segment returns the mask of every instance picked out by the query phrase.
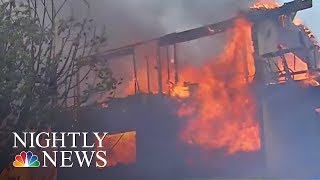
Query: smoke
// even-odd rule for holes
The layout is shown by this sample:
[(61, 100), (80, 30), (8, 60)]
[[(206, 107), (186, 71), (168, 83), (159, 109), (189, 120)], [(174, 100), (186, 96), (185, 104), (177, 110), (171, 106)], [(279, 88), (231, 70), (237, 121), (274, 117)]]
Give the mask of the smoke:
[[(70, 0), (70, 10), (65, 13), (70, 13), (79, 18), (89, 16), (94, 19), (98, 26), (106, 26), (108, 41), (108, 49), (116, 48), (130, 44), (159, 37), (169, 33), (179, 32), (193, 28), (226, 20), (235, 16), (241, 11), (247, 10), (251, 0), (225, 0), (221, 1), (205, 0), (196, 1), (176, 0), (165, 1), (153, 0), (86, 0), (91, 8), (87, 9), (87, 4), (79, 0)], [(212, 57), (220, 53), (225, 45), (226, 34), (224, 33), (211, 37), (178, 44), (178, 52), (179, 66), (188, 65), (194, 65), (201, 66), (208, 60), (212, 60)], [(132, 64), (122, 62), (131, 62), (131, 57), (126, 57), (115, 60), (112, 68), (117, 79), (124, 79), (122, 86), (126, 87), (128, 83), (132, 78)], [(155, 59), (155, 46), (152, 47), (136, 48), (140, 51), (145, 51), (144, 53), (152, 54), (150, 59)], [(145, 67), (145, 56), (142, 52), (137, 52), (137, 60), (139, 65)], [(152, 62), (150, 65), (150, 76), (158, 77), (155, 70), (156, 63)], [(137, 72), (146, 72), (138, 68)], [(137, 77), (141, 80), (142, 76)]]
[[(149, 39), (173, 32), (177, 32), (207, 24), (222, 21), (237, 15), (239, 11), (246, 10), (249, 6), (249, 0), (200, 0), (196, 1), (178, 0), (163, 1), (157, 0), (87, 0), (90, 5), (90, 11), (87, 11), (85, 4), (77, 0), (73, 0), (72, 12), (76, 15), (89, 15), (94, 18), (98, 25), (106, 25), (108, 32), (109, 48), (119, 47), (128, 44)], [(306, 108), (297, 112), (297, 101), (290, 102), (283, 100), (281, 94), (286, 95), (293, 90), (290, 87), (282, 92), (276, 91), (278, 95), (273, 98), (274, 103), (270, 103), (270, 120), (268, 125), (270, 132), (276, 133), (278, 139), (272, 143), (279, 148), (268, 147), (271, 154), (268, 158), (272, 158), (273, 162), (278, 162), (279, 158), (284, 161), (278, 164), (270, 164), (276, 168), (282, 169), (290, 165), (301, 165), (301, 160), (309, 159), (312, 160), (316, 158), (309, 158), (309, 154), (314, 154), (312, 147), (314, 142), (318, 142), (314, 138), (319, 136), (312, 135), (312, 140), (305, 140), (311, 137), (306, 132), (316, 133), (312, 129), (317, 126), (312, 124), (316, 118), (303, 111), (310, 111)], [(183, 49), (179, 54), (185, 63), (196, 63), (207, 58), (220, 51), (224, 46), (225, 34), (181, 44), (179, 47)], [(313, 166), (313, 162), (303, 163), (309, 166), (306, 170), (311, 169), (319, 165)], [(289, 142), (291, 142), (291, 151), (287, 152), (285, 147)], [(308, 122), (308, 127), (301, 119), (313, 120)], [(285, 171), (282, 173), (298, 173), (297, 169), (294, 171)], [(162, 169), (168, 167), (168, 164), (161, 164)], [(146, 166), (149, 171), (155, 167)], [(168, 143), (164, 142), (153, 141), (159, 144)], [(284, 134), (289, 134), (287, 137), (283, 138)], [(297, 128), (300, 133), (295, 134)], [(299, 102), (304, 102), (302, 97)], [(302, 95), (307, 93), (296, 93)], [(278, 113), (282, 116), (277, 117)], [(271, 124), (273, 121), (278, 123)], [(279, 103), (281, 100), (284, 104)], [(290, 113), (287, 109), (291, 109)]]
[(87, 0), (90, 5), (90, 11), (86, 12), (86, 6), (78, 0), (72, 0), (73, 12), (78, 15), (83, 15), (87, 13), (100, 25), (106, 25), (108, 31), (110, 47), (117, 47), (131, 43), (144, 40), (149, 39), (173, 32), (176, 32), (200, 26), (225, 20), (236, 15), (240, 11), (247, 9), (250, 0), (229, 0), (217, 1), (207, 0), (195, 1), (173, 0), (168, 1), (150, 0)]

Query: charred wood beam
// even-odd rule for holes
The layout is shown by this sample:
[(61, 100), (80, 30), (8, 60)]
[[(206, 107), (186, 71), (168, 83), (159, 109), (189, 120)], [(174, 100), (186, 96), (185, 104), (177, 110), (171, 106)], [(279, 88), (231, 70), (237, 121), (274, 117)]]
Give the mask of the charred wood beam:
[[(178, 43), (186, 42), (190, 41), (204, 37), (215, 35), (221, 33), (230, 28), (234, 25), (234, 22), (237, 17), (231, 19), (217, 23), (200, 27), (182, 32), (169, 34), (161, 37), (145, 41), (140, 42), (104, 52), (98, 54), (105, 58), (110, 59), (123, 56), (130, 55), (133, 53), (133, 49), (137, 46), (153, 41), (157, 40), (160, 47), (177, 44)], [(294, 0), (296, 1), (289, 2), (278, 8), (272, 9), (252, 9), (247, 12), (242, 13), (242, 15), (252, 21), (258, 21), (262, 19), (273, 17), (278, 17), (282, 15), (291, 15), (299, 11), (313, 7), (312, 0)]]
[(91, 64), (95, 64), (99, 62), (103, 62), (107, 60), (121, 57), (125, 56), (129, 56), (134, 54), (134, 47), (129, 46), (124, 48), (119, 48), (115, 50), (109, 51), (107, 52), (109, 53), (98, 53), (85, 57), (81, 58), (81, 60), (79, 63), (80, 66), (90, 65)]
[(162, 70), (161, 55), (161, 49), (158, 45), (157, 50), (157, 64), (158, 80), (158, 92), (159, 94), (163, 94), (162, 77)]
[(272, 9), (252, 9), (248, 12), (244, 14), (246, 17), (252, 21), (258, 21), (262, 19), (274, 17), (278, 17), (282, 15), (290, 15), (295, 14), (299, 11), (311, 8), (312, 6), (313, 8), (313, 1), (311, 0), (297, 0), (290, 2), (286, 3), (282, 6), (278, 8)]
[[(308, 70), (303, 70), (299, 71), (292, 72), (289, 74), (295, 76), (296, 75), (305, 74), (309, 72)], [(286, 73), (283, 73), (278, 76), (280, 77), (285, 77), (286, 75)], [(320, 69), (316, 69), (313, 71), (317, 72), (320, 72)], [(281, 73), (281, 71), (278, 71), (278, 73)]]
[(135, 94), (136, 94), (140, 92), (140, 88), (138, 80), (137, 71), (136, 55), (134, 51), (133, 50), (132, 56), (133, 64), (133, 68), (134, 80)]
[(178, 69), (179, 71), (178, 66), (178, 55), (177, 48), (178, 50), (177, 45), (178, 44), (174, 44), (174, 50), (173, 48), (174, 58), (174, 69), (175, 73), (174, 74), (175, 78), (174, 76), (175, 80), (175, 85), (177, 85), (179, 81), (179, 74)]
[(236, 18), (234, 18), (221, 22), (205, 26), (193, 29), (178, 33), (174, 33), (170, 34), (164, 36), (159, 39), (159, 46), (166, 46), (184, 42), (190, 41), (204, 37), (209, 36), (210, 36), (223, 32), (233, 26), (234, 22)]
[[(174, 33), (166, 35), (160, 38), (159, 42), (159, 46), (166, 46), (184, 42), (190, 41), (204, 37), (214, 35), (225, 31), (233, 26), (234, 22), (237, 18), (237, 17), (225, 21), (205, 26), (193, 29), (178, 33)], [(299, 11), (313, 7), (312, 6), (312, 0), (294, 0), (296, 1), (289, 2), (278, 8), (272, 9), (260, 10), (262, 9), (252, 9), (248, 12), (244, 13), (243, 15), (252, 21), (256, 21), (270, 17), (278, 17), (282, 15), (290, 15)]]
[(150, 80), (150, 72), (149, 61), (149, 57), (146, 56), (145, 59), (146, 57), (146, 61), (147, 75), (147, 85), (148, 93), (151, 93)]
[[(294, 57), (296, 58), (297, 57), (303, 61), (308, 65), (308, 69), (311, 70), (317, 68), (317, 61), (318, 63), (317, 54), (317, 46), (314, 45), (310, 47), (301, 47), (285, 49), (278, 50), (278, 51), (265, 54), (260, 57), (268, 59), (278, 57), (282, 57), (289, 53), (291, 53), (295, 55)], [(308, 56), (306, 56), (304, 52), (311, 52), (313, 51), (313, 53), (311, 53), (314, 57), (311, 58)], [(309, 53), (307, 54), (308, 55)]]
[(104, 55), (103, 56), (104, 58), (109, 59), (116, 58), (122, 56), (126, 56), (135, 54), (134, 53), (134, 48), (132, 47), (128, 47), (128, 48), (117, 50)]
[(304, 50), (306, 48), (301, 48), (300, 47), (296, 48), (282, 49), (281, 49), (275, 52), (268, 53), (261, 56), (261, 57), (266, 58), (273, 58), (283, 56), (286, 54), (291, 53), (293, 53), (300, 50)]

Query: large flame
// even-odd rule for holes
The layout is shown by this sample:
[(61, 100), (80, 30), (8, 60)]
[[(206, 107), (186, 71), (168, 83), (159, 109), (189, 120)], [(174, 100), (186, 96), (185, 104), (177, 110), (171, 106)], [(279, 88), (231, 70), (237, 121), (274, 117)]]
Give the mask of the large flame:
[[(244, 19), (240, 18), (236, 21), (234, 28), (227, 32), (228, 41), (222, 54), (217, 57), (212, 59), (201, 67), (181, 67), (179, 74), (180, 76), (180, 81), (185, 83), (175, 87), (172, 91), (171, 96), (186, 98), (189, 99), (182, 104), (177, 113), (180, 117), (186, 121), (186, 125), (181, 134), (182, 140), (186, 143), (198, 146), (207, 149), (212, 149), (225, 148), (229, 154), (244, 151), (255, 151), (260, 149), (259, 126), (256, 117), (256, 112), (254, 99), (254, 95), (250, 91), (249, 85), (253, 78), (255, 71), (254, 67), (253, 50), (251, 35), (251, 24)], [(148, 80), (146, 79), (147, 69), (139, 69), (139, 83), (141, 89), (146, 90)], [(157, 87), (156, 81), (156, 76), (153, 75), (150, 80), (151, 92), (156, 92), (153, 87)], [(133, 93), (134, 81), (131, 81), (131, 85), (129, 91)], [(163, 73), (164, 82), (168, 74)], [(198, 84), (187, 83), (186, 82), (194, 82)]]
[(272, 9), (280, 7), (280, 5), (277, 1), (273, 0), (256, 0), (254, 4), (251, 8), (258, 9)]
[[(175, 97), (186, 98), (181, 105), (177, 113), (179, 117), (185, 121), (185, 126), (181, 133), (181, 139), (187, 144), (209, 150), (221, 149), (225, 149), (228, 154), (233, 154), (239, 152), (243, 152), (256, 151), (260, 149), (259, 122), (258, 124), (254, 95), (249, 88), (255, 73), (251, 32), (252, 25), (244, 19), (240, 18), (235, 23), (234, 28), (229, 30), (227, 34), (229, 38), (223, 52), (218, 56), (213, 58), (201, 67), (181, 67), (179, 74), (180, 82), (184, 83), (171, 88), (167, 73), (163, 70), (162, 75), (163, 87), (169, 87), (169, 89), (164, 89), (166, 94), (169, 90), (171, 96)], [(139, 83), (138, 88), (143, 92), (158, 93), (158, 75), (155, 70), (158, 68), (155, 58), (150, 58), (147, 65), (139, 63), (143, 68), (138, 70), (137, 75)], [(129, 133), (126, 140), (132, 150), (131, 156), (127, 153), (125, 157), (121, 154), (112, 151), (111, 167), (119, 163), (128, 164), (135, 161), (135, 133)], [(277, 8), (281, 5), (273, 0), (257, 0), (253, 8), (261, 10)], [(305, 63), (298, 59), (296, 61), (290, 61), (287, 66), (296, 71), (303, 70), (307, 68)], [(126, 87), (126, 94), (134, 94), (135, 79), (133, 78)], [(294, 80), (304, 79), (306, 75), (296, 75)], [(117, 148), (123, 153), (128, 148), (123, 146)], [(163, 67), (170, 66), (172, 69), (173, 63), (168, 64), (163, 61)], [(297, 59), (290, 53), (286, 58), (293, 59)], [(301, 22), (295, 19), (295, 24), (299, 26)], [(153, 56), (157, 56), (154, 52)]]
[(182, 134), (182, 138), (185, 142), (202, 147), (206, 149), (210, 149), (225, 148), (230, 154), (242, 151), (255, 151), (260, 148), (259, 127), (256, 118), (256, 112), (254, 99), (249, 87), (250, 82), (254, 73), (253, 58), (253, 49), (251, 37), (251, 24), (243, 19), (239, 19), (235, 24), (235, 28), (227, 32), (230, 38), (222, 54), (212, 60), (200, 68), (188, 68), (183, 70), (181, 74), (183, 78), (189, 81), (198, 82), (198, 88), (191, 97), (192, 100), (182, 105), (178, 113), (182, 117), (189, 120)]

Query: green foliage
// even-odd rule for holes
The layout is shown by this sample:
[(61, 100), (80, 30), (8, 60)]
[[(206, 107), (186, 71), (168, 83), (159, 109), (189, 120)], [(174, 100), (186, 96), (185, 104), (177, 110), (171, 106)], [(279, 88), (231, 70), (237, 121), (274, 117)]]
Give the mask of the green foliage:
[[(48, 4), (54, 5), (54, 0), (48, 0), (46, 4), (36, 4), (38, 0), (26, 0), (18, 6), (14, 6), (8, 2), (0, 3), (0, 139), (5, 141), (9, 138), (8, 134), (13, 131), (21, 131), (27, 129), (41, 130), (46, 128), (55, 124), (54, 114), (65, 110), (79, 106), (87, 101), (93, 93), (105, 92), (113, 89), (116, 83), (108, 66), (94, 64), (89, 62), (97, 62), (97, 57), (91, 56), (106, 44), (106, 35), (105, 31), (99, 32), (92, 21), (86, 18), (80, 21), (76, 21), (74, 17), (58, 19), (59, 10), (63, 7), (64, 4), (57, 8), (46, 8)], [(98, 80), (93, 83), (87, 82), (89, 76), (94, 76)], [(78, 97), (75, 105), (71, 103), (75, 97)]]

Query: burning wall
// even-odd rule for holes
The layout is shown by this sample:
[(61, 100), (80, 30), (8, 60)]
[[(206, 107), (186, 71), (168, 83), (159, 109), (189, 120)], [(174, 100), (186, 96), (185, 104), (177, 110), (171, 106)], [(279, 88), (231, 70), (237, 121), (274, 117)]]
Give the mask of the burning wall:
[[(316, 61), (316, 54), (309, 50), (309, 46), (315, 42), (313, 37), (306, 30), (294, 24), (292, 17), (283, 15), (279, 17), (269, 17), (259, 22), (255, 22), (254, 26), (247, 21), (241, 18), (237, 20), (234, 27), (227, 32), (228, 39), (223, 52), (211, 60), (201, 68), (190, 67), (183, 69), (181, 73), (183, 80), (199, 83), (198, 88), (194, 94), (190, 96), (191, 100), (182, 105), (178, 113), (182, 117), (188, 119), (186, 127), (182, 133), (182, 138), (186, 143), (202, 147), (205, 149), (212, 149), (225, 148), (229, 154), (246, 151), (255, 151), (260, 149), (260, 143), (259, 126), (255, 103), (255, 94), (250, 91), (250, 84), (256, 73), (255, 71), (253, 54), (261, 55), (272, 52), (278, 51), (279, 45), (284, 45), (288, 48), (307, 48), (294, 52), (295, 54), (286, 54), (285, 58), (291, 72), (306, 71), (301, 74), (292, 75), (294, 80), (299, 80), (308, 78), (308, 69), (317, 68)], [(274, 1), (257, 1), (254, 7), (260, 10), (265, 10), (279, 7), (280, 5)], [(280, 75), (279, 71), (283, 73), (284, 64), (282, 64), (282, 60), (278, 57), (276, 60), (278, 64), (277, 68), (277, 83), (284, 79)], [(259, 52), (254, 52), (253, 48), (252, 29), (257, 33), (255, 48)], [(272, 72), (264, 72), (267, 77)], [(306, 44), (300, 42), (304, 40)], [(312, 65), (307, 67), (307, 63)], [(258, 69), (264, 71), (266, 69)]]
[[(284, 63), (280, 56), (284, 51), (280, 52), (280, 50), (284, 50), (289, 51), (290, 49), (292, 53), (287, 53), (283, 56), (286, 60), (286, 63), (291, 74), (291, 78), (295, 80), (304, 80), (314, 78), (312, 71), (316, 71), (319, 67), (319, 60), (320, 56), (318, 43), (310, 30), (305, 26), (301, 20), (295, 17), (296, 14), (289, 14), (267, 18), (262, 21), (255, 22), (255, 29), (257, 36), (257, 44), (256, 53), (263, 58), (260, 58), (259, 61), (263, 61), (264, 69), (258, 70), (264, 73), (266, 84), (272, 84), (286, 81), (284, 76), (285, 72)], [(281, 7), (273, 0), (268, 0), (266, 2), (258, 3), (253, 7), (266, 10)], [(278, 56), (271, 55), (277, 52)], [(264, 57), (267, 53), (269, 57)], [(298, 1), (294, 2), (298, 4)]]
[(241, 151), (254, 151), (260, 149), (259, 131), (258, 122), (256, 121), (254, 95), (250, 90), (249, 84), (252, 80), (254, 74), (253, 55), (253, 49), (251, 37), (251, 24), (243, 19), (238, 19), (235, 24), (235, 28), (227, 32), (230, 38), (225, 47), (224, 51), (218, 56), (200, 68), (193, 68), (191, 67), (181, 70), (182, 79), (199, 83), (198, 89), (191, 97), (190, 103), (184, 104), (178, 112), (180, 116), (187, 119), (186, 128), (182, 133), (182, 139), (186, 142), (190, 144), (202, 146), (206, 149), (226, 148), (228, 153), (235, 153)]
[[(235, 23), (234, 28), (229, 29), (226, 33), (228, 39), (223, 51), (218, 55), (197, 66), (181, 66), (179, 72), (180, 84), (174, 87), (170, 95), (177, 101), (180, 107), (176, 112), (183, 124), (179, 139), (184, 143), (191, 147), (199, 148), (210, 153), (218, 149), (224, 149), (226, 153), (230, 155), (240, 152), (258, 151), (260, 149), (259, 126), (257, 121), (254, 94), (250, 88), (250, 84), (253, 80), (255, 72), (253, 54), (253, 48), (251, 36), (251, 23), (243, 18), (239, 18)], [(139, 85), (142, 91), (146, 92), (148, 80), (145, 78), (149, 69), (138, 69)], [(170, 58), (169, 64), (163, 59), (163, 73), (164, 87), (168, 87), (167, 81), (168, 76), (166, 68), (171, 67), (170, 75), (172, 80), (175, 72), (172, 70), (173, 62)], [(112, 165), (121, 164), (131, 164), (135, 159), (128, 158), (111, 159)], [(157, 76), (150, 76), (151, 93), (157, 93)], [(125, 85), (127, 92), (134, 93), (134, 79)], [(154, 72), (155, 59), (150, 58), (150, 72)], [(117, 147), (112, 153), (116, 156), (126, 148)], [(121, 140), (121, 144), (132, 144), (131, 140), (136, 138), (129, 138)], [(109, 137), (107, 141), (114, 141), (113, 137)], [(166, 53), (164, 50), (161, 57), (166, 57)], [(168, 95), (168, 89), (165, 88), (164, 93)], [(131, 133), (126, 136), (136, 136)], [(168, 56), (172, 57), (172, 53)], [(122, 135), (120, 134), (114, 137)]]
[[(180, 64), (179, 70), (180, 78), (180, 84), (174, 88), (170, 95), (177, 99), (184, 98), (177, 113), (184, 121), (184, 127), (180, 134), (182, 141), (190, 146), (199, 147), (206, 151), (212, 151), (218, 149), (225, 149), (228, 154), (234, 154), (240, 152), (245, 152), (258, 151), (261, 145), (259, 131), (259, 126), (256, 109), (255, 95), (251, 90), (250, 85), (255, 75), (254, 60), (253, 55), (252, 24), (243, 18), (239, 18), (235, 23), (234, 27), (230, 29), (226, 32), (227, 42), (224, 49), (219, 55), (215, 55), (205, 63), (199, 66), (184, 66)], [(271, 29), (280, 25), (268, 20), (260, 23), (258, 27), (260, 47), (259, 55), (276, 50), (280, 37), (278, 34), (278, 29)], [(155, 52), (152, 52), (153, 58), (150, 58), (150, 66), (138, 70), (139, 83), (139, 87), (143, 87), (141, 92), (148, 92), (146, 89), (148, 81), (146, 77), (149, 71), (154, 72), (159, 68), (156, 63)], [(169, 71), (169, 76), (165, 70), (169, 67), (173, 67), (172, 52), (167, 65), (166, 58), (162, 59), (162, 72), (163, 86), (168, 88), (168, 76), (173, 77), (173, 71)], [(150, 76), (151, 92), (157, 93), (157, 76)], [(268, 2), (270, 4), (258, 4), (254, 7), (260, 9), (277, 8), (278, 4)], [(135, 78), (126, 87), (130, 94), (134, 94), (133, 88), (135, 83)], [(304, 70), (306, 67), (306, 63), (300, 60), (298, 66)], [(145, 63), (146, 58), (140, 55), (140, 57)], [(166, 52), (162, 52), (161, 56), (166, 57)], [(196, 85), (193, 91), (190, 85)], [(289, 63), (290, 67), (294, 67), (293, 63)], [(164, 93), (169, 95), (167, 88)], [(263, 36), (269, 33), (269, 37)], [(266, 26), (271, 28), (270, 32)]]

